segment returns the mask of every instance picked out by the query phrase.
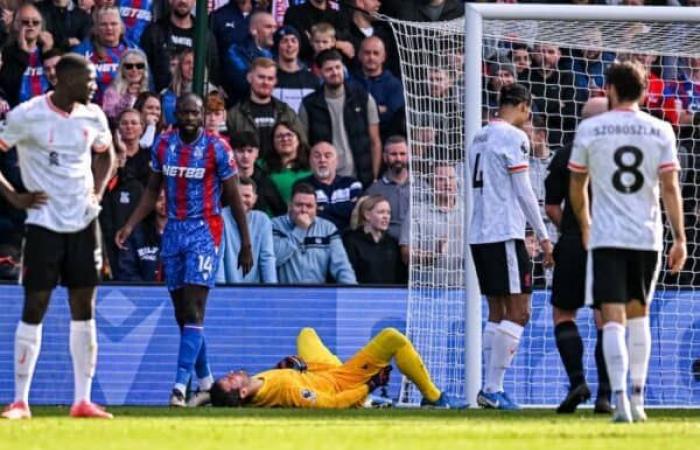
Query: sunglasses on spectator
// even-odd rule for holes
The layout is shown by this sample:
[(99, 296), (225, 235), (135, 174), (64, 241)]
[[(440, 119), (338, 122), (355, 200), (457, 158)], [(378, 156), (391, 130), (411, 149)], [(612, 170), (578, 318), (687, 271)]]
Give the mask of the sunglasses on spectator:
[(145, 63), (140, 62), (138, 63), (124, 63), (124, 66), (126, 70), (138, 69), (141, 70), (145, 69)]
[(26, 26), (37, 26), (41, 25), (41, 21), (39, 20), (38, 20), (25, 19), (21, 20), (21, 25)]
[(280, 140), (291, 139), (296, 136), (295, 135), (295, 134), (291, 132), (286, 132), (288, 133), (280, 133), (274, 136), (275, 139)]

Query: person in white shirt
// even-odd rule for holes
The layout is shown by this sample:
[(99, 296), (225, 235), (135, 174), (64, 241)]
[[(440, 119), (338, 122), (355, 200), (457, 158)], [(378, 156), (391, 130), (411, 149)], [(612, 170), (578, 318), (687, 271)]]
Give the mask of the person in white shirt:
[[(609, 374), (615, 408), (613, 422), (646, 421), (643, 398), (651, 347), (651, 339), (648, 314), (660, 268), (660, 253), (663, 248), (659, 190), (672, 228), (673, 242), (668, 255), (668, 264), (672, 273), (678, 273), (684, 265), (687, 255), (681, 198), (678, 177), (679, 165), (676, 148), (676, 139), (671, 125), (639, 110), (639, 102), (645, 93), (646, 75), (642, 65), (629, 61), (611, 65), (607, 72), (605, 89), (612, 110), (586, 120), (579, 125), (568, 166), (571, 172), (570, 187), (571, 204), (580, 225), (583, 243), (590, 253), (589, 272), (592, 276), (592, 295), (594, 303), (601, 308), (603, 319), (603, 352)], [(626, 392), (628, 369), (632, 385), (631, 405)], [(588, 180), (591, 184), (592, 209), (589, 213)], [(630, 333), (625, 344), (625, 324)]]
[(6, 419), (27, 419), (31, 417), (28, 398), (32, 377), (41, 347), (42, 321), (48, 306), (52, 291), (59, 282), (68, 288), (71, 314), (70, 343), (75, 385), (75, 400), (70, 412), (71, 417), (112, 418), (110, 414), (90, 401), (91, 388), (97, 357), (97, 340), (94, 316), (95, 294), (102, 263), (101, 238), (96, 219), (100, 210), (100, 200), (115, 166), (115, 156), (107, 120), (101, 109), (89, 101), (97, 89), (95, 67), (78, 54), (63, 55), (56, 67), (57, 83), (52, 93), (36, 97), (20, 105), (9, 113), (6, 127), (0, 136), (0, 150), (17, 147), (22, 180), (29, 193), (18, 193), (0, 175), (0, 193), (16, 208), (27, 209), (26, 232), (22, 259), (23, 263), (24, 309), (15, 334), (15, 400), (1, 414)]
[(543, 262), (546, 267), (552, 266), (552, 248), (528, 174), (529, 142), (527, 135), (520, 129), (529, 119), (531, 97), (529, 91), (519, 83), (502, 87), (500, 92), (498, 118), (486, 125), (476, 134), (470, 149), (470, 162), (473, 212), (469, 232), (469, 241), (482, 295), (487, 297), (489, 308), (488, 320), (483, 333), (483, 348), (486, 373), (484, 388), (478, 393), (477, 400), (482, 407), (511, 410), (520, 408), (504, 391), (503, 382), (505, 372), (514, 358), (525, 326), (529, 320), (530, 296), (532, 289), (531, 264), (524, 243), (527, 219), (536, 234), (543, 252)]

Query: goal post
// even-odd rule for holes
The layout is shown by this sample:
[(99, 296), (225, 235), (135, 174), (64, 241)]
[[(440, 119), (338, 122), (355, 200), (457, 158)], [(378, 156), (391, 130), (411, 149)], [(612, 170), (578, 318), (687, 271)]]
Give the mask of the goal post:
[[(481, 336), (485, 313), (467, 241), (470, 214), (471, 183), (468, 165), (469, 145), (485, 119), (493, 113), (498, 92), (485, 68), (509, 63), (517, 44), (526, 47), (534, 59), (533, 49), (549, 45), (568, 51), (569, 67), (556, 68), (558, 85), (553, 88), (563, 109), (556, 113), (549, 112), (551, 98), (539, 105), (538, 116), (545, 116), (545, 140), (555, 150), (572, 138), (590, 88), (602, 93), (602, 69), (589, 85), (580, 85), (581, 54), (593, 48), (597, 55), (587, 63), (608, 64), (612, 59), (650, 56), (659, 60), (653, 67), (664, 72), (687, 71), (691, 58), (700, 56), (700, 8), (498, 4), (465, 4), (465, 17), (447, 22), (418, 23), (401, 21), (382, 16), (392, 27), (399, 52), (406, 105), (407, 134), (411, 153), (411, 178), (410, 247), (433, 250), (446, 239), (445, 258), (433, 260), (425, 257), (425, 252), (411, 252), (406, 332), (420, 351), (437, 385), (473, 405), (482, 380)], [(671, 350), (681, 357), (673, 370), (659, 364), (651, 370), (653, 404), (687, 405), (700, 400), (700, 381), (696, 388), (689, 367), (695, 358), (700, 368), (700, 307), (689, 306), (700, 282), (695, 256), (690, 254), (691, 268), (684, 278), (659, 282), (658, 320), (651, 318), (657, 343), (653, 355)], [(533, 296), (533, 313), (516, 360), (506, 379), (506, 388), (515, 390), (515, 397), (525, 405), (551, 405), (564, 397), (566, 382), (554, 341), (547, 286), (550, 274), (541, 271), (533, 274), (540, 288)], [(700, 57), (697, 63), (697, 120), (683, 126), (691, 130), (682, 159), (690, 160), (697, 168), (685, 170), (683, 185), (690, 195), (700, 200), (700, 155), (700, 92)], [(452, 163), (456, 171), (456, 194), (462, 203), (461, 214), (446, 218), (429, 207), (437, 192), (435, 166)], [(595, 384), (592, 353), (596, 337), (595, 327), (583, 324), (590, 318), (590, 311), (581, 310), (580, 330), (586, 346), (585, 364), (588, 378)], [(404, 380), (399, 400), (402, 404), (417, 405), (421, 395)], [(529, 74), (524, 81), (533, 91), (533, 104), (548, 95), (534, 89), (553, 87)], [(532, 185), (542, 193), (546, 164), (541, 163), (539, 177)], [(700, 212), (693, 225), (697, 242), (700, 238)], [(688, 327), (687, 337), (680, 338), (679, 327)], [(667, 105), (658, 104), (656, 113), (665, 114)], [(677, 300), (681, 304), (676, 311), (668, 306)], [(687, 325), (694, 316), (697, 324)]]

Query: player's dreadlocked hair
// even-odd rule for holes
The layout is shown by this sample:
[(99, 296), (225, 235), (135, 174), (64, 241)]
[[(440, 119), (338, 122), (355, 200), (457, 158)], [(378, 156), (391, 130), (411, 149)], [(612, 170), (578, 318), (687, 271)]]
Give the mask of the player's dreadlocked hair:
[(216, 381), (210, 389), (211, 404), (215, 407), (237, 407), (243, 405), (243, 400), (240, 396), (240, 393), (238, 389), (233, 389), (227, 392), (223, 389), (219, 381)]

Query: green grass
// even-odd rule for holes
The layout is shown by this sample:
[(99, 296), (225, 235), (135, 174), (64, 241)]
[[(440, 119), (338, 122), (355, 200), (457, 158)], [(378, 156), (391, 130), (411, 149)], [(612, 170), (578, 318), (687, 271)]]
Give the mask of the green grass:
[(546, 410), (528, 410), (517, 413), (502, 413), (482, 410), (450, 411), (393, 409), (388, 410), (313, 411), (278, 409), (229, 409), (170, 410), (163, 408), (110, 408), (117, 418), (113, 421), (75, 420), (67, 418), (67, 408), (49, 407), (34, 407), (32, 421), (0, 421), (0, 449), (26, 450), (55, 448), (60, 449), (120, 450), (141, 449), (157, 450), (174, 449), (198, 450), (215, 449), (238, 450), (242, 449), (309, 450), (321, 449), (396, 450), (431, 449), (505, 449), (528, 450), (601, 449), (640, 450), (653, 448), (690, 450), (698, 447), (700, 440), (700, 410), (650, 410), (648, 423), (627, 425), (610, 424), (607, 417), (594, 416), (589, 409), (564, 418)]

